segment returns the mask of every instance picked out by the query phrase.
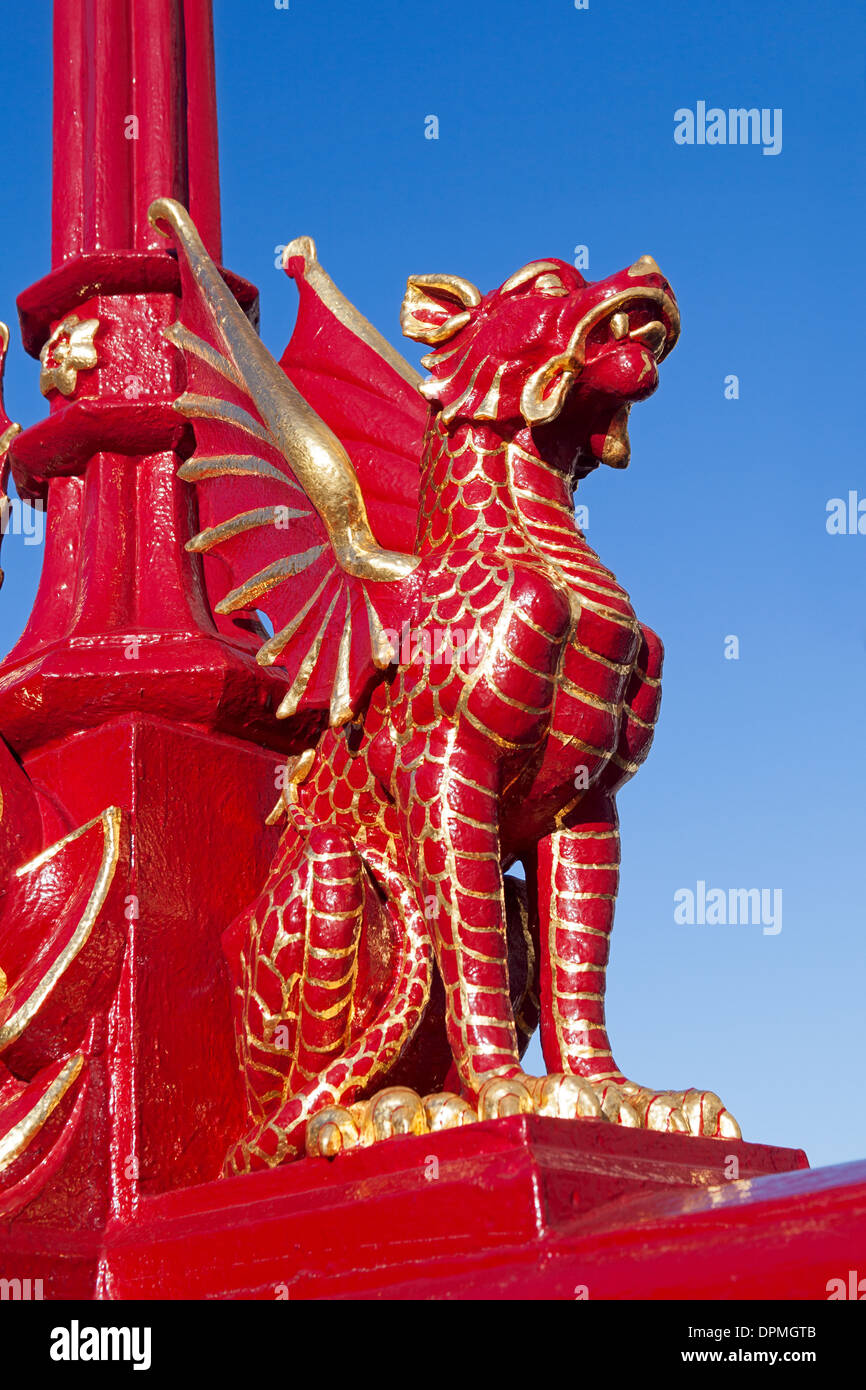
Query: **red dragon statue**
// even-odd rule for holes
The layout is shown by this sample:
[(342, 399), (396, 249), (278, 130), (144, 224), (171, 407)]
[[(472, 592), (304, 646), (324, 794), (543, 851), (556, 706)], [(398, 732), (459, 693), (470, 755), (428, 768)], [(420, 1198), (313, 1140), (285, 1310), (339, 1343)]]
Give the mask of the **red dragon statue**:
[[(274, 818), (286, 816), (286, 828), (262, 894), (225, 931), (224, 946), (233, 980), (238, 1053), (246, 1088), (248, 1125), (226, 1158), (227, 1173), (278, 1164), (305, 1153), (327, 1155), (400, 1132), (423, 1132), (520, 1111), (735, 1138), (737, 1123), (713, 1092), (661, 1090), (631, 1082), (616, 1067), (604, 1022), (605, 973), (620, 869), (616, 794), (647, 756), (659, 707), (662, 646), (575, 524), (576, 484), (601, 462), (622, 469), (629, 462), (628, 413), (658, 385), (658, 364), (676, 343), (680, 318), (671, 288), (650, 256), (598, 283), (556, 258), (531, 262), (488, 295), (457, 275), (412, 276), (401, 311), (404, 334), (430, 348), (424, 381), (339, 293), (305, 237), (287, 247), (283, 264), (301, 292), (297, 326), (280, 364), (271, 357), (218, 273), (184, 208), (163, 198), (151, 207), (151, 222), (174, 233), (182, 268), (183, 314), (167, 335), (186, 357), (190, 389), (176, 405), (194, 424), (196, 448), (180, 475), (198, 486), (201, 530), (189, 546), (202, 554), (222, 614), (269, 615), (258, 661), (285, 666), (289, 685), (276, 716), (295, 722), (299, 749), (286, 766)], [(539, 1021), (547, 1076), (526, 1076), (520, 1058)], [(525, 882), (505, 872), (522, 863)]]

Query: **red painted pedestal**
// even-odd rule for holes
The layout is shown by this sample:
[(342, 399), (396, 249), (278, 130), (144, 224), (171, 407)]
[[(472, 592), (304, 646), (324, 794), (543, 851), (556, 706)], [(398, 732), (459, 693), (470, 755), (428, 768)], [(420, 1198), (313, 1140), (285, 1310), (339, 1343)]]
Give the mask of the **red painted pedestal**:
[[(601, 1123), (515, 1117), (433, 1135), (396, 1139), (328, 1161), (315, 1159), (269, 1171), (141, 1198), (129, 1220), (74, 1238), (48, 1227), (22, 1228), (0, 1240), (0, 1258), (8, 1277), (43, 1278), (46, 1298), (173, 1299), (461, 1298), (548, 1299), (826, 1299), (828, 1280), (846, 1276), (855, 1250), (866, 1248), (866, 1163), (812, 1172), (802, 1151), (631, 1131)], [(739, 1161), (739, 1181), (725, 1179), (732, 1155)]]

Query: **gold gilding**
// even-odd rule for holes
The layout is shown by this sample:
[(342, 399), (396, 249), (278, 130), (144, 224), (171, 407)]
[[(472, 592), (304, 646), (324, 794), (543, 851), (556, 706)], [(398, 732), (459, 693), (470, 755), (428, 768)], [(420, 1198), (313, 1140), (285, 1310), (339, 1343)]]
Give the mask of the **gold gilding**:
[(76, 388), (78, 372), (91, 369), (97, 365), (97, 353), (94, 343), (94, 337), (100, 326), (99, 319), (93, 318), (81, 321), (77, 315), (71, 313), (55, 329), (41, 350), (40, 359), (42, 366), (39, 383), (42, 394), (46, 396), (54, 388), (65, 396), (70, 396)]
[[(9, 331), (6, 323), (0, 322), (0, 420), (6, 418), (3, 404), (2, 381), (5, 364), (5, 358), (9, 343)], [(0, 460), (1, 462), (12, 441), (21, 431), (20, 424), (10, 422), (0, 434)], [(0, 521), (5, 519), (0, 517)]]
[[(196, 285), (213, 314), (213, 323), (227, 356), (249, 393), (266, 426), (265, 435), (280, 450), (326, 527), (339, 564), (346, 572), (363, 579), (393, 580), (405, 577), (416, 567), (417, 558), (382, 549), (373, 537), (359, 483), (346, 450), (333, 432), (300, 395), (268, 351), (213, 264), (187, 211), (171, 198), (157, 199), (149, 209), (150, 224), (162, 231), (161, 222), (169, 225)], [(218, 417), (220, 413), (209, 405), (206, 410), (196, 401), (202, 413)], [(189, 400), (178, 406), (189, 414)], [(261, 434), (261, 427), (248, 432)]]
[[(481, 304), (481, 294), (476, 286), (461, 277), (443, 273), (413, 276), (408, 279), (400, 316), (401, 329), (405, 336), (432, 346), (448, 340), (471, 319), (469, 310)], [(440, 322), (439, 317), (446, 310), (442, 298), (456, 310)]]
[(31, 1108), (21, 1121), (0, 1138), (0, 1174), (15, 1161), (39, 1132), (80, 1073), (84, 1063), (84, 1057), (79, 1053), (70, 1058), (36, 1105)]
[(679, 336), (680, 318), (678, 309), (671, 297), (659, 287), (641, 286), (634, 289), (620, 291), (604, 299), (587, 312), (578, 323), (565, 350), (549, 359), (526, 380), (521, 396), (521, 413), (529, 426), (550, 422), (560, 413), (572, 384), (579, 375), (584, 365), (587, 340), (592, 329), (604, 319), (609, 318), (614, 338), (625, 338), (624, 328), (628, 321), (626, 311), (633, 304), (657, 303), (667, 320), (667, 327), (658, 321), (627, 331), (628, 338), (647, 343), (659, 361), (671, 351)]
[(313, 764), (316, 751), (315, 746), (304, 750), (301, 754), (288, 758), (286, 764), (286, 780), (276, 804), (267, 817), (265, 823), (270, 826), (278, 823), (290, 806), (297, 804), (297, 788), (305, 779)]
[(103, 855), (93, 888), (83, 913), (68, 942), (19, 1009), (15, 1010), (0, 1028), (0, 1052), (16, 1040), (32, 1020), (59, 980), (85, 944), (104, 905), (116, 868), (120, 851), (120, 833), (122, 814), (118, 808), (110, 807), (98, 817), (61, 839), (16, 871), (16, 878), (24, 878), (34, 874), (68, 845), (101, 823), (103, 831)]
[(350, 686), (350, 671), (349, 666), (352, 632), (351, 611), (348, 591), (345, 595), (345, 619), (340, 639), (336, 671), (330, 702), (330, 723), (332, 727), (339, 727), (351, 720), (353, 713)]
[(499, 293), (505, 295), (535, 280), (535, 289), (551, 296), (564, 296), (569, 293), (558, 272), (559, 268), (554, 261), (536, 261), (528, 264), (513, 274), (503, 285)]
[(0, 461), (3, 458), (14, 438), (21, 432), (21, 425), (13, 422), (0, 436)]
[(627, 274), (631, 277), (640, 277), (652, 274), (662, 275), (660, 268), (652, 256), (648, 254), (642, 256), (628, 269)]

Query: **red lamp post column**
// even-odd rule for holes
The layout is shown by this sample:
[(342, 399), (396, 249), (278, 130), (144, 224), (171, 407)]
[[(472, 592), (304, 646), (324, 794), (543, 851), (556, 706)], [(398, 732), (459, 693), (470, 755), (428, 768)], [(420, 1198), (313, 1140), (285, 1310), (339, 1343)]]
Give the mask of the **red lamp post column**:
[[(19, 493), (47, 504), (47, 540), (40, 588), (27, 629), (0, 668), (0, 731), (44, 796), (46, 824), (79, 825), (111, 804), (121, 807), (129, 836), (128, 882), (122, 900), (128, 940), (122, 984), (91, 1065), (88, 1124), (52, 1195), (34, 1202), (16, 1223), (97, 1229), (134, 1209), (140, 1195), (216, 1175), (239, 1116), (238, 1074), (219, 936), (261, 882), (276, 842), (262, 822), (276, 797), (275, 770), (285, 755), (285, 736), (274, 716), (285, 678), (256, 664), (252, 620), (217, 619), (212, 611), (220, 571), (183, 547), (198, 528), (195, 497), (176, 472), (192, 442), (188, 426), (172, 407), (185, 385), (182, 357), (161, 336), (177, 315), (178, 265), (146, 218), (151, 200), (168, 194), (188, 205), (213, 256), (221, 254), (211, 0), (55, 0), (53, 269), (18, 299), (26, 350), (43, 358), (42, 385), (50, 403), (49, 417), (20, 434), (10, 460)], [(229, 285), (250, 316), (258, 313), (255, 288), (226, 272)]]
[[(43, 741), (49, 711), (52, 736), (104, 723), (108, 712), (144, 711), (278, 744), (281, 734), (272, 717), (281, 677), (254, 664), (249, 622), (215, 619), (207, 593), (218, 580), (215, 562), (186, 554), (184, 544), (197, 529), (191, 490), (175, 478), (179, 455), (192, 446), (189, 429), (172, 407), (185, 382), (179, 354), (163, 340), (162, 331), (174, 319), (179, 280), (176, 262), (147, 220), (149, 202), (165, 193), (189, 204), (213, 255), (221, 253), (212, 32), (209, 0), (135, 0), (128, 8), (103, 0), (59, 0), (55, 7), (53, 271), (18, 299), (25, 346), (35, 356), (71, 315), (91, 324), (95, 362), (64, 383), (42, 376), (51, 415), (19, 437), (9, 459), (19, 492), (49, 504), (49, 526), (42, 582), (28, 629), (0, 670), (0, 730), (21, 752)], [(255, 288), (227, 274), (231, 287), (251, 315), (258, 313)], [(68, 676), (76, 676), (76, 701), (68, 701)], [(47, 365), (65, 349), (63, 331)]]

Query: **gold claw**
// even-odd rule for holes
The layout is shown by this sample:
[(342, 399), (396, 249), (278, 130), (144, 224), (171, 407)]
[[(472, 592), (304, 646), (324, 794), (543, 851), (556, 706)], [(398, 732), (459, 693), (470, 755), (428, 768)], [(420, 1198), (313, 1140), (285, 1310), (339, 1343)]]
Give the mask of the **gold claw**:
[(527, 1114), (533, 1112), (533, 1100), (527, 1085), (524, 1080), (516, 1078), (495, 1077), (481, 1085), (478, 1095), (477, 1110), (479, 1120), (487, 1120), (517, 1114)]
[(683, 1094), (682, 1104), (689, 1130), (693, 1135), (737, 1139), (742, 1139), (740, 1127), (734, 1116), (725, 1108), (717, 1093), (689, 1090)]
[(428, 1125), (423, 1103), (419, 1095), (407, 1087), (390, 1087), (382, 1091), (365, 1103), (361, 1129), (361, 1142), (364, 1146), (400, 1135), (428, 1133)]
[(610, 1083), (602, 1085), (600, 1098), (602, 1110), (607, 1119), (624, 1127), (641, 1128), (641, 1117), (622, 1088), (614, 1084)]
[(474, 1109), (468, 1102), (455, 1094), (446, 1092), (424, 1096), (423, 1105), (430, 1133), (457, 1127), (475, 1122), (478, 1118)]
[(645, 1120), (645, 1124), (648, 1129), (664, 1133), (690, 1133), (690, 1125), (683, 1108), (675, 1104), (670, 1097), (660, 1096), (649, 1106)]
[(341, 1151), (357, 1147), (360, 1142), (359, 1128), (353, 1116), (348, 1109), (340, 1106), (329, 1106), (318, 1112), (307, 1123), (305, 1135), (306, 1152), (308, 1156), (332, 1158)]
[(592, 1085), (584, 1079), (572, 1074), (553, 1074), (536, 1079), (531, 1091), (536, 1114), (549, 1117), (569, 1119), (576, 1118), (606, 1118), (601, 1103)]

